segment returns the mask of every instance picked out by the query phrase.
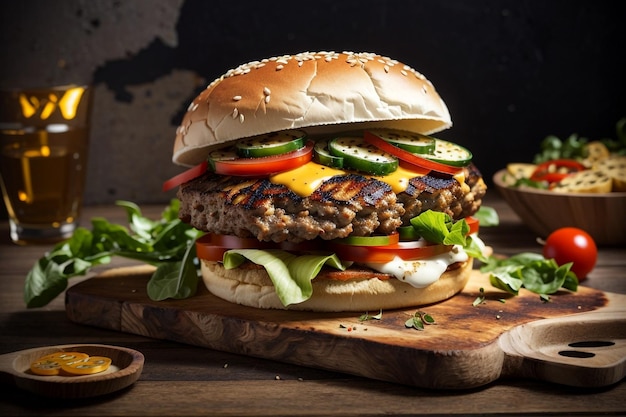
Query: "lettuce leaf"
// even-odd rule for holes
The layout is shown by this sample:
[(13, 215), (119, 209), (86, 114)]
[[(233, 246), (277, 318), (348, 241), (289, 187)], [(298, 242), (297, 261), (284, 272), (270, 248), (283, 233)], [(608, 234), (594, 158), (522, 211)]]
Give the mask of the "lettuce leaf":
[(234, 249), (227, 251), (224, 255), (223, 262), (225, 269), (233, 269), (242, 264), (246, 259), (256, 264), (264, 266), (274, 286), (279, 299), (284, 306), (300, 303), (309, 299), (313, 291), (311, 282), (318, 274), (324, 265), (340, 270), (345, 270), (345, 266), (335, 254), (327, 255), (306, 255), (298, 256), (285, 251), (272, 249)]

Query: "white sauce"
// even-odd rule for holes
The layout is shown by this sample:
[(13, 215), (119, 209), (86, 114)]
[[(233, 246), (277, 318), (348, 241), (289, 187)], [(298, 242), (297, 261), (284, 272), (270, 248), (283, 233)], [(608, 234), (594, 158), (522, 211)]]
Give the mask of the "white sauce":
[(425, 260), (405, 261), (396, 256), (393, 260), (387, 263), (366, 263), (367, 266), (377, 271), (392, 275), (402, 282), (405, 282), (417, 288), (423, 288), (437, 281), (441, 275), (445, 272), (448, 266), (457, 262), (464, 262), (468, 260), (468, 255), (460, 245), (455, 245), (451, 251)]

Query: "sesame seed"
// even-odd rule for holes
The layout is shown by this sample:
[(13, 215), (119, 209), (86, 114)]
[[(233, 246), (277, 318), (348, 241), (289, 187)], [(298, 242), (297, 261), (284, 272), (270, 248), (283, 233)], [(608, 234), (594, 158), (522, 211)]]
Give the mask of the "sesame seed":
[(408, 75), (406, 71), (405, 70), (401, 70), (401, 74), (404, 76), (407, 76)]
[(271, 90), (267, 87), (264, 87), (263, 91), (264, 95), (269, 96), (271, 94)]
[(278, 71), (283, 69), (284, 67), (284, 65), (280, 64), (276, 66), (276, 70)]
[(388, 73), (390, 69), (388, 65), (386, 65), (384, 66), (384, 70), (387, 74)]
[(197, 109), (198, 105), (198, 103), (193, 103), (193, 102), (189, 105), (188, 110), (189, 111), (195, 111)]
[(239, 114), (239, 119), (240, 123), (243, 123), (244, 122), (244, 118), (245, 119), (243, 114)]
[(264, 100), (267, 105), (270, 101), (270, 97), (272, 96), (268, 95), (267, 95)]
[(233, 109), (232, 118), (234, 119), (238, 117), (239, 113), (238, 109), (236, 108)]
[(242, 96), (238, 95), (234, 96), (233, 99), (234, 101), (238, 101), (242, 99)]

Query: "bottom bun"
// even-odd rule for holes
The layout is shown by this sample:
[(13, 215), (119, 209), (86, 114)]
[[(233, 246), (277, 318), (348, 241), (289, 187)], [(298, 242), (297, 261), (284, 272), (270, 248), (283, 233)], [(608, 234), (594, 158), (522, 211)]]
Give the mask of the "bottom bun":
[(323, 312), (357, 311), (362, 312), (414, 307), (437, 302), (450, 298), (464, 288), (469, 279), (473, 264), (471, 258), (457, 268), (446, 271), (435, 283), (423, 288), (417, 288), (393, 278), (383, 280), (376, 278), (350, 280), (346, 281), (318, 278), (312, 280), (313, 296), (302, 303), (283, 306), (265, 269), (261, 267), (226, 269), (219, 263), (202, 260), (201, 269), (204, 283), (209, 291), (218, 297), (233, 303), (263, 309), (305, 310)]

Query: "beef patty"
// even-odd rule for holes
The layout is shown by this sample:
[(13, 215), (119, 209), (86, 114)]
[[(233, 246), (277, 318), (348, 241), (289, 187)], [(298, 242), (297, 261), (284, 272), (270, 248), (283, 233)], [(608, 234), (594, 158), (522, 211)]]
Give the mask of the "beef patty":
[(396, 195), (386, 183), (356, 174), (337, 176), (326, 181), (309, 197), (300, 197), (283, 185), (273, 183), (267, 178), (243, 179), (239, 177), (217, 175), (208, 173), (182, 185), (177, 193), (181, 203), (179, 218), (198, 229), (212, 233), (236, 235), (240, 237), (255, 237), (260, 240), (278, 242), (287, 241), (298, 242), (319, 237), (327, 240), (345, 237), (349, 235), (366, 236), (374, 233), (389, 234), (402, 225), (408, 225), (411, 218), (429, 209), (448, 213), (455, 220), (474, 214), (480, 206), (486, 187), (478, 170), (472, 165), (465, 169), (465, 183), (461, 184), (450, 176), (427, 175), (411, 179), (406, 191)]

